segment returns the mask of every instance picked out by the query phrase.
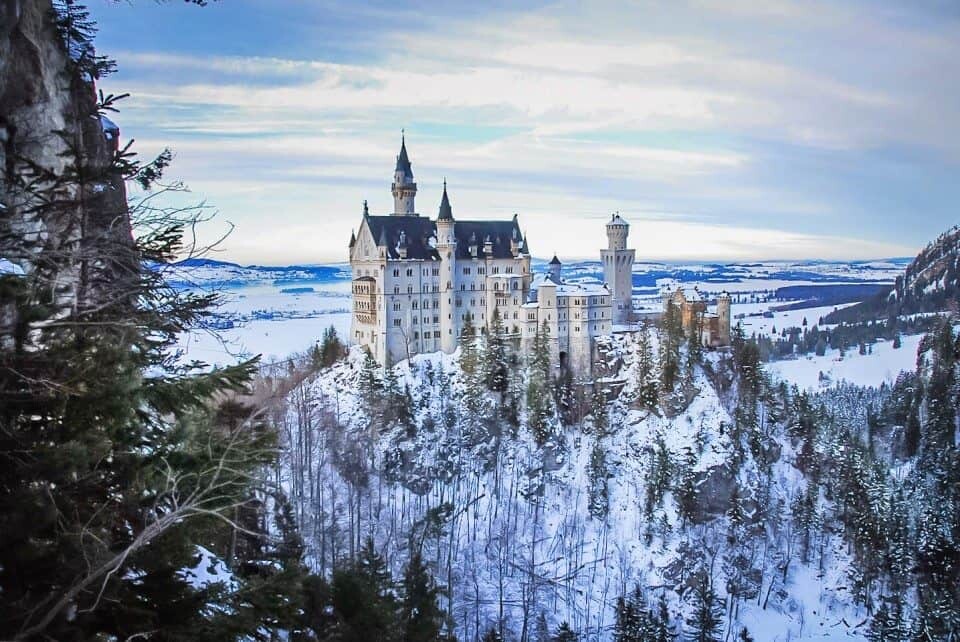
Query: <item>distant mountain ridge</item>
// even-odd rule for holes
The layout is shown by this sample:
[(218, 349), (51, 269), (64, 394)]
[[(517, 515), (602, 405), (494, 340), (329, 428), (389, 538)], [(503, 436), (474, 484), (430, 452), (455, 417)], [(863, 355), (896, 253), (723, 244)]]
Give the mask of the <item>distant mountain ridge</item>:
[(906, 267), (903, 274), (897, 277), (892, 287), (859, 304), (830, 314), (826, 319), (827, 323), (853, 322), (891, 317), (909, 314), (946, 311), (955, 308), (960, 297), (960, 226), (954, 226), (925, 247)]
[[(810, 282), (827, 284), (846, 283), (891, 283), (909, 259), (892, 258), (872, 261), (821, 261), (817, 260), (748, 262), (741, 263), (693, 262), (636, 262), (633, 271), (634, 294), (656, 293), (664, 281), (695, 282), (716, 284), (737, 283), (753, 279), (775, 280), (785, 282)], [(208, 258), (190, 258), (172, 265), (174, 282), (183, 285), (237, 285), (270, 282), (321, 281), (326, 282), (350, 280), (350, 269), (347, 263), (290, 265), (283, 266), (245, 265)], [(602, 265), (598, 260), (565, 260), (563, 267), (564, 277), (572, 281), (603, 281)], [(533, 268), (537, 273), (546, 269), (546, 259), (533, 258)]]

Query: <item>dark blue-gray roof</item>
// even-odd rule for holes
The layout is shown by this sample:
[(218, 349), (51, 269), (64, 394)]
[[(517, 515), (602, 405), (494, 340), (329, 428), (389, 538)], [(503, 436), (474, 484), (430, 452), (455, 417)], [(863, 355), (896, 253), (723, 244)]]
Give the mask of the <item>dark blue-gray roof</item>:
[(395, 171), (402, 171), (405, 178), (413, 180), (412, 168), (405, 145), (405, 137), (402, 137), (402, 143), (400, 153), (397, 158), (396, 168)]
[[(439, 254), (432, 244), (431, 238), (436, 239), (436, 222), (428, 218), (415, 216), (370, 216), (366, 218), (374, 239), (378, 239), (378, 246), (387, 248), (387, 256), (392, 259), (399, 258), (398, 246), (402, 231), (407, 245), (407, 259), (440, 260)], [(513, 258), (511, 239), (515, 238), (519, 240), (522, 236), (516, 219), (505, 221), (473, 221), (457, 220), (454, 224), (454, 232), (457, 242), (456, 255), (458, 259), (474, 258), (470, 251), (471, 241), (477, 248), (477, 258), (488, 258), (484, 247), (488, 238), (490, 242), (490, 257), (498, 259)]]

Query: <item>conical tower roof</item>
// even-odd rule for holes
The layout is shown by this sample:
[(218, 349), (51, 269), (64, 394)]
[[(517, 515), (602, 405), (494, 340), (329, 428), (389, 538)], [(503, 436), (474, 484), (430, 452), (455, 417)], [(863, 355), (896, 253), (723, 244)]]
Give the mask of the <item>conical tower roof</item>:
[(446, 180), (444, 180), (444, 187), (439, 211), (438, 220), (453, 220), (452, 210), (447, 193)]
[(404, 177), (412, 180), (413, 178), (412, 168), (405, 145), (405, 134), (402, 133), (402, 141), (400, 153), (397, 157), (397, 161), (395, 171), (398, 172), (402, 172)]

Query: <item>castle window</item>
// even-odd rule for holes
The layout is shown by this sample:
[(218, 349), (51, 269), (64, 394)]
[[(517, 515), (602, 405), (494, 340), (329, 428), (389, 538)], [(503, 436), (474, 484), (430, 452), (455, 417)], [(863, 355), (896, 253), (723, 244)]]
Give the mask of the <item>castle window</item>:
[(499, 274), (499, 267), (495, 266), (494, 265), (492, 274)]
[(435, 330), (434, 333), (434, 338), (440, 338), (440, 332), (439, 330)]
[(505, 270), (506, 273), (511, 274), (513, 273), (513, 267), (511, 266), (507, 266)]
[(408, 294), (412, 294), (413, 293), (413, 289), (412, 285), (408, 285)]
[(418, 324), (418, 317), (413, 317), (412, 319), (412, 323), (415, 325)]
[(433, 323), (439, 323), (439, 317), (438, 315), (434, 315), (433, 318)]
[(466, 289), (466, 284), (461, 284), (461, 291), (465, 291)]
[(399, 294), (399, 286), (394, 286), (394, 294)]
[(464, 267), (463, 270), (463, 274), (466, 275), (470, 275), (471, 273), (471, 269), (468, 267)]
[(414, 340), (419, 339), (419, 332), (414, 331), (416, 332), (412, 333), (414, 334)]
[(485, 267), (478, 267), (477, 269), (477, 273), (481, 275), (484, 275), (486, 272)]
[(395, 302), (393, 305), (393, 310), (396, 311), (400, 311), (401, 309), (401, 305), (399, 302)]
[(399, 269), (394, 269), (393, 271), (393, 275), (394, 277), (398, 277), (399, 275)]
[(401, 319), (397, 318), (398, 319), (394, 319), (393, 324), (394, 326), (399, 327), (401, 326)]

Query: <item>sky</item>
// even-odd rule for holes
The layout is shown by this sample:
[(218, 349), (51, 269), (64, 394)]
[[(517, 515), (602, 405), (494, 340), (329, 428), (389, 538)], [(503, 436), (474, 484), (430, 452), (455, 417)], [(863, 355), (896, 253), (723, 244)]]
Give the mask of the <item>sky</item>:
[(630, 242), (640, 260), (854, 259), (909, 256), (960, 219), (960, 5), (949, 0), (872, 1), (700, 0), (661, 2), (331, 2), (308, 0), (222, 0), (201, 8), (181, 2), (86, 0), (99, 25), (98, 50), (116, 59), (120, 70), (99, 83), (104, 92), (131, 93), (114, 119), (144, 158), (170, 147), (176, 156), (167, 178), (179, 179), (219, 214), (199, 230), (209, 240), (232, 228), (214, 259), (271, 265), (346, 261), (349, 234), (359, 226), (364, 199), (374, 215), (393, 211), (390, 184), (403, 129), (417, 182), (417, 212), (435, 218), (445, 177), (455, 218), (502, 219), (517, 213), (535, 257), (595, 258), (606, 243), (603, 224), (615, 210), (631, 223)]

